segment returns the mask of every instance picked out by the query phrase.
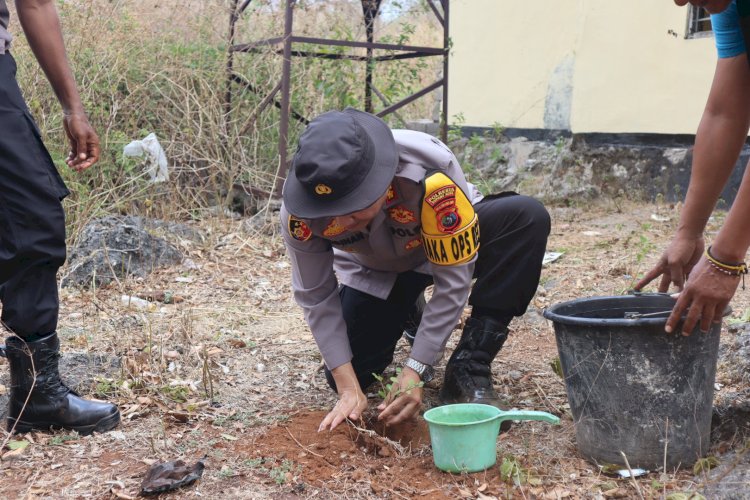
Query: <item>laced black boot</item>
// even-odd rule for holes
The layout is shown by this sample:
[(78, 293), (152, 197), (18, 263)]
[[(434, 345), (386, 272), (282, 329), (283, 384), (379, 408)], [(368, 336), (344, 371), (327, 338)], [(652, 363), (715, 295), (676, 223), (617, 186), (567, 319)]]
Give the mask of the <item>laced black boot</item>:
[[(492, 381), (491, 363), (502, 347), (508, 336), (508, 330), (505, 325), (489, 317), (476, 318), (471, 316), (465, 324), (461, 338), (446, 366), (444, 381), (440, 393), (440, 398), (444, 404), (463, 403), (476, 403), (487, 404), (499, 407), (501, 403), (494, 389)], [(503, 430), (507, 430), (511, 426), (511, 421), (504, 421), (502, 425)]]
[(29, 343), (17, 337), (9, 337), (6, 342), (6, 355), (10, 368), (10, 392), (7, 425), (9, 431), (15, 427), (15, 432), (20, 433), (35, 430), (65, 429), (77, 431), (81, 435), (87, 435), (93, 432), (105, 432), (116, 427), (120, 420), (120, 413), (115, 404), (85, 400), (81, 398), (61, 381), (58, 371), (59, 341), (57, 334), (53, 333), (43, 338)]

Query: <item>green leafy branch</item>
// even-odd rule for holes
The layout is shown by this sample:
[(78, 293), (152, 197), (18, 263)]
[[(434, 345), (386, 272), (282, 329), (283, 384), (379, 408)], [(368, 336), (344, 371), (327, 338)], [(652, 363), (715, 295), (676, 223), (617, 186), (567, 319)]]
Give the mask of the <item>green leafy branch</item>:
[(397, 368), (395, 375), (390, 377), (386, 380), (384, 376), (373, 373), (373, 377), (377, 380), (380, 386), (380, 390), (378, 390), (378, 395), (384, 400), (394, 400), (402, 394), (407, 393), (416, 388), (420, 388), (424, 386), (424, 382), (422, 381), (416, 383), (412, 381), (404, 387), (400, 387), (398, 383), (398, 379), (402, 371), (402, 368)]

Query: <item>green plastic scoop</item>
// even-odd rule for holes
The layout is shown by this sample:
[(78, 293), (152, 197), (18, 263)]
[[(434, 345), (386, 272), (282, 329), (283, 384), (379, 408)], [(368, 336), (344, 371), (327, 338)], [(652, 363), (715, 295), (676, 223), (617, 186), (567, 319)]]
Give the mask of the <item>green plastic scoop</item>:
[(429, 410), (423, 415), (429, 427), (434, 462), (436, 467), (444, 471), (457, 473), (482, 471), (494, 465), (497, 459), (496, 448), (496, 440), (499, 434), (501, 423), (506, 420), (537, 420), (559, 425), (559, 418), (549, 413), (538, 411), (526, 411), (518, 410), (504, 411), (490, 405), (466, 403), (441, 406)]

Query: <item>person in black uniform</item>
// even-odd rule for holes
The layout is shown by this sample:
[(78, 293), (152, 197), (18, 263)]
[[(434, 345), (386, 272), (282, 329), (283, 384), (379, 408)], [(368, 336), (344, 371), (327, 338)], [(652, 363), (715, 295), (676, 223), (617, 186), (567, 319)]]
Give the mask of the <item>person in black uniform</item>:
[[(41, 139), (40, 133), (25, 103), (15, 78), (16, 64), (9, 51), (11, 39), (8, 29), (9, 14), (6, 0), (0, 0), (0, 301), (2, 305), (2, 325), (13, 334), (6, 341), (5, 353), (9, 362), (11, 383), (7, 423), (9, 431), (24, 432), (54, 428), (74, 430), (82, 435), (114, 429), (120, 421), (119, 411), (113, 404), (82, 399), (62, 382), (58, 372), (59, 340), (56, 333), (59, 305), (56, 275), (66, 256), (64, 211), (60, 201), (69, 193)], [(80, 173), (99, 159), (99, 140), (84, 111), (66, 55), (57, 11), (52, 0), (16, 0), (16, 10), (32, 51), (47, 77), (63, 109), (63, 124), (71, 149), (66, 164)]]

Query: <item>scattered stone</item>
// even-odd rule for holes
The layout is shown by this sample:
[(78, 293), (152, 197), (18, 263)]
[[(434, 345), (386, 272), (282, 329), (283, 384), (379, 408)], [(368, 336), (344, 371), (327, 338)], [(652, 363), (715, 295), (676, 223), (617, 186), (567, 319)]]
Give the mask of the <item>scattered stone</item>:
[(701, 492), (705, 497), (715, 500), (750, 500), (750, 453), (743, 451), (731, 452), (719, 457), (720, 465), (709, 472), (707, 479), (701, 476), (696, 478), (697, 483), (705, 482), (706, 485)]
[[(624, 197), (653, 200), (660, 196), (671, 202), (683, 200), (688, 184), (692, 159), (691, 144), (646, 144), (635, 138), (628, 144), (621, 139), (609, 141), (578, 135), (571, 138), (559, 137), (555, 140), (533, 141), (523, 137), (510, 138), (504, 134), (488, 132), (484, 134), (452, 141), (449, 145), (462, 165), (471, 165), (478, 174), (471, 178), (483, 192), (492, 193), (515, 191), (549, 202), (574, 202), (601, 197)], [(739, 174), (733, 174), (721, 196), (724, 203), (732, 203), (740, 182), (750, 150), (746, 147), (737, 163)]]
[(257, 213), (243, 222), (242, 227), (243, 231), (249, 234), (258, 234), (271, 235), (275, 234), (280, 226), (279, 215), (281, 207), (281, 200), (271, 199), (266, 202), (265, 206), (260, 209)]
[(110, 216), (91, 221), (85, 228), (69, 255), (67, 271), (62, 280), (62, 286), (101, 286), (120, 278), (131, 277), (144, 278), (156, 268), (178, 264), (182, 259), (182, 254), (175, 246), (163, 239), (154, 235), (150, 232), (159, 225), (163, 228), (171, 227), (173, 229), (179, 226), (132, 216)]
[(737, 383), (750, 384), (750, 323), (739, 323), (739, 324), (728, 325), (729, 339), (720, 345), (719, 356), (719, 363), (720, 371), (730, 380)]
[(720, 393), (715, 396), (712, 420), (712, 440), (716, 442), (732, 440), (750, 436), (750, 389), (745, 389), (739, 392)]

